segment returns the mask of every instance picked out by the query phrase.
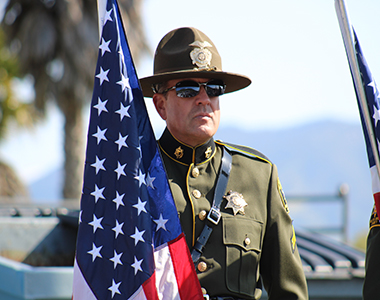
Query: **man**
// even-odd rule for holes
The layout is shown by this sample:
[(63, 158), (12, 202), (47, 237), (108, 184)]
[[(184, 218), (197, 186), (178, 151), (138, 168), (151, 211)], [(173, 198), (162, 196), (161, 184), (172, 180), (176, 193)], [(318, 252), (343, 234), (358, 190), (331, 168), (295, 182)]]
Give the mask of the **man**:
[(205, 34), (195, 28), (179, 28), (168, 33), (160, 42), (156, 50), (154, 64), (154, 75), (140, 79), (144, 95), (152, 98), (157, 111), (166, 122), (167, 127), (158, 142), (170, 185), (187, 243), (192, 255), (205, 298), (216, 299), (260, 299), (262, 292), (262, 282), (267, 291), (270, 299), (308, 299), (306, 282), (296, 244), (292, 221), (288, 214), (288, 209), (275, 166), (262, 154), (250, 148), (227, 144), (213, 139), (220, 122), (219, 98), (222, 94), (242, 89), (252, 82), (245, 76), (222, 71), (221, 59), (214, 44)]
[(365, 265), (365, 278), (363, 286), (363, 300), (369, 300), (378, 298), (378, 294), (379, 278), (378, 271), (380, 267), (379, 253), (380, 251), (380, 224), (378, 214), (374, 204), (371, 216), (369, 226), (369, 233), (367, 237), (367, 245)]

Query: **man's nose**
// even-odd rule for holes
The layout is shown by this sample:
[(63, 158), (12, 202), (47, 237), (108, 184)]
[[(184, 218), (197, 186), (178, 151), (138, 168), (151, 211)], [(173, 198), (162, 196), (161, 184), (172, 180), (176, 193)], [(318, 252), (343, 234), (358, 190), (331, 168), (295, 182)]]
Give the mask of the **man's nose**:
[(199, 104), (205, 105), (209, 105), (210, 103), (210, 98), (206, 91), (204, 86), (201, 86), (199, 94), (197, 96), (197, 105), (201, 105)]

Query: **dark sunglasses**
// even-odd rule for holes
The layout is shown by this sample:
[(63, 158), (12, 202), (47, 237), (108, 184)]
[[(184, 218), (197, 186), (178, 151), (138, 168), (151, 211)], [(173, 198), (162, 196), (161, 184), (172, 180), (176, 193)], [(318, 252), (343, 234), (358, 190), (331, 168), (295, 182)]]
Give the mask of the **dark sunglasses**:
[(202, 85), (204, 87), (206, 92), (209, 97), (216, 97), (224, 94), (226, 86), (222, 80), (212, 80), (204, 83), (200, 83), (192, 80), (186, 80), (178, 82), (175, 86), (166, 89), (162, 92), (163, 94), (173, 89), (175, 89), (177, 96), (183, 98), (189, 98), (194, 97), (199, 94)]

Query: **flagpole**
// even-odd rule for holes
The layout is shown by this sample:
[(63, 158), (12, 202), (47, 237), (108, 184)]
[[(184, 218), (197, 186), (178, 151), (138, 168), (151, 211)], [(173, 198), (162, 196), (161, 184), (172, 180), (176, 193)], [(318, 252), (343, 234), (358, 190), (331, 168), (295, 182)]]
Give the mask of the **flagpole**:
[(98, 17), (99, 35), (99, 41), (102, 35), (102, 31), (106, 9), (107, 0), (97, 0), (98, 13)]
[(373, 128), (371, 124), (371, 118), (369, 110), (366, 101), (366, 96), (362, 80), (356, 55), (355, 47), (354, 43), (352, 27), (350, 24), (347, 10), (345, 4), (344, 0), (335, 0), (335, 7), (341, 31), (342, 36), (346, 51), (349, 63), (350, 68), (356, 89), (357, 92), (358, 102), (363, 113), (363, 117), (368, 134), (373, 154), (378, 175), (380, 176), (380, 164), (375, 135)]

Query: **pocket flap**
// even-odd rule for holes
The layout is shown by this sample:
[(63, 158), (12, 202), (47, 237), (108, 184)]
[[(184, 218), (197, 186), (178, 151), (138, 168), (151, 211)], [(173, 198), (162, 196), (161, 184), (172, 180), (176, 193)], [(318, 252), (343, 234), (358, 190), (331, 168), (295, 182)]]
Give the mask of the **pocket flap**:
[(241, 216), (228, 217), (222, 216), (223, 228), (223, 241), (225, 245), (235, 245), (240, 247), (246, 250), (246, 251), (253, 250), (261, 252), (262, 242), (262, 238), (263, 224), (259, 221)]

